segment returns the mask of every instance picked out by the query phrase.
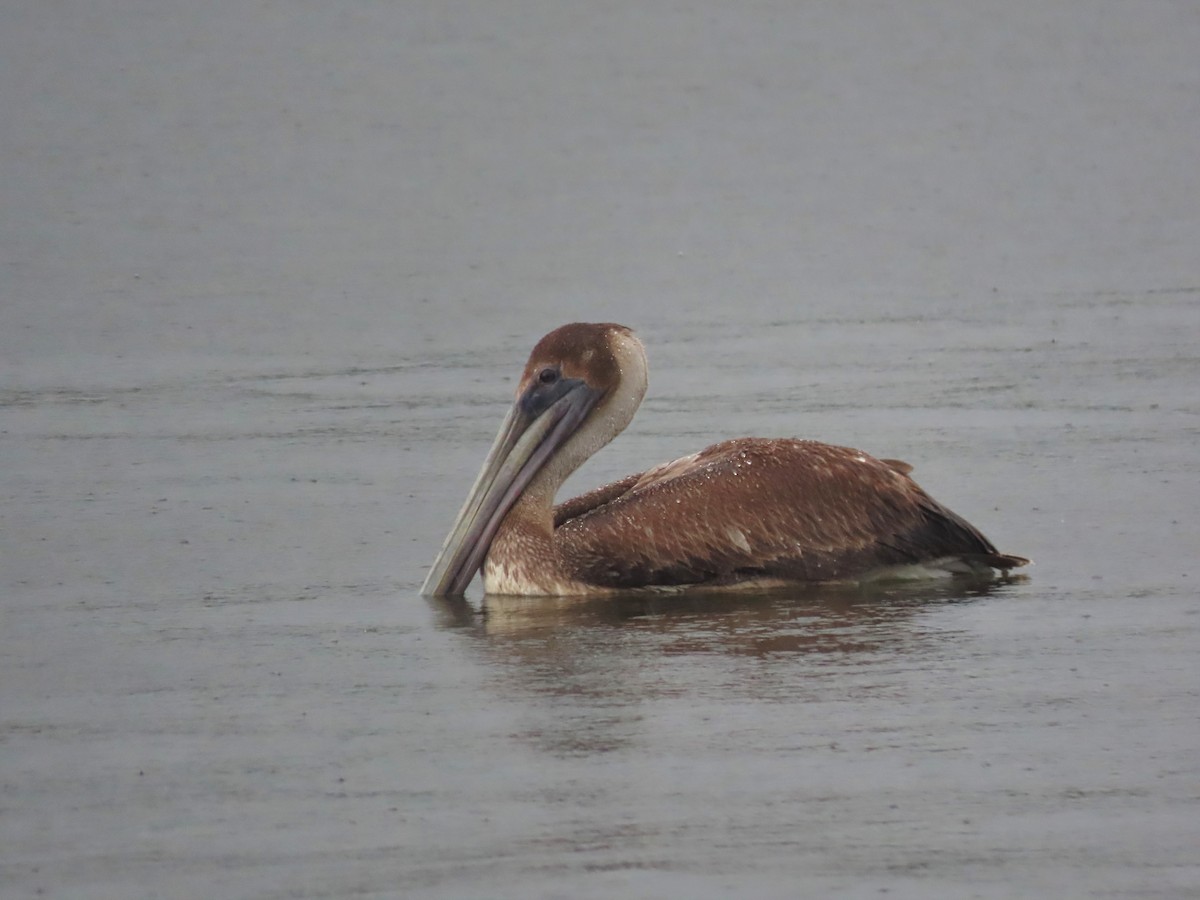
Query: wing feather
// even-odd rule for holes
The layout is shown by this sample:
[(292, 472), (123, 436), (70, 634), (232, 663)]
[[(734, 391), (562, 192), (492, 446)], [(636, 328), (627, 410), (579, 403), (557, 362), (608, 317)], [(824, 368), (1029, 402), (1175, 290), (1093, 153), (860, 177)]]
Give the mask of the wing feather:
[(578, 517), (596, 508), (611, 502), (626, 493), (638, 483), (645, 473), (635, 473), (620, 480), (601, 486), (555, 506), (554, 511), (554, 527), (557, 528), (567, 521)]
[(555, 545), (578, 579), (591, 583), (615, 587), (703, 583), (760, 576), (814, 581), (850, 577), (875, 568), (954, 556), (974, 558), (1003, 569), (1020, 563), (1019, 558), (1004, 556), (975, 528), (928, 496), (907, 474), (912, 468), (896, 461), (876, 459), (858, 450), (807, 441), (738, 438), (601, 488), (559, 507), (570, 512), (555, 533)]

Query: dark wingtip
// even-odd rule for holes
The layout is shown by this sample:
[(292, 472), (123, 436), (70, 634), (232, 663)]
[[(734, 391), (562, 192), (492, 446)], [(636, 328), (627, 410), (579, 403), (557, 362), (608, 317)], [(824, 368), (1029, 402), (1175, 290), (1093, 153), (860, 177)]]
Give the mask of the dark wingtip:
[(994, 568), (1006, 571), (1010, 569), (1021, 567), (1030, 564), (1031, 560), (1021, 557), (1013, 555), (996, 553), (988, 555), (984, 560), (989, 565)]

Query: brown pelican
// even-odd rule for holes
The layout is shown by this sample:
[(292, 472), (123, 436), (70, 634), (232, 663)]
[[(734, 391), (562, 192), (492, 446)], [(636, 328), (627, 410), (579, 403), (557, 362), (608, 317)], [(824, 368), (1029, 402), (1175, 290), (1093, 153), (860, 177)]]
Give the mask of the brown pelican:
[(482, 565), (485, 591), (492, 594), (577, 595), (688, 585), (731, 586), (857, 580), (916, 572), (990, 574), (1026, 564), (1027, 559), (1000, 553), (976, 528), (929, 496), (909, 476), (912, 467), (898, 460), (877, 459), (857, 450), (805, 440), (745, 438), (730, 440), (596, 489), (554, 507), (554, 496), (568, 475), (628, 426), (648, 387), (645, 348), (631, 330), (621, 325), (574, 323), (551, 331), (535, 345), (518, 385), (516, 397), (474, 485), (423, 586), (425, 595), (461, 595)]

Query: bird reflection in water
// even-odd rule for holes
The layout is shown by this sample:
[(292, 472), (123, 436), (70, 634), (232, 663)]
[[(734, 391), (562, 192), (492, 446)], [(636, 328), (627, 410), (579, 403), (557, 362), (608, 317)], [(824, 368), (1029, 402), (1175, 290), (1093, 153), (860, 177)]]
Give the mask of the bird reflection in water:
[(877, 701), (890, 706), (905, 699), (903, 672), (944, 657), (955, 631), (925, 624), (942, 609), (1016, 588), (1012, 582), (985, 582), (779, 590), (759, 593), (692, 592), (676, 595), (621, 594), (595, 599), (540, 597), (486, 596), (479, 612), (461, 597), (428, 598), (444, 626), (464, 635), (463, 649), (486, 670), (482, 688), (515, 717), (514, 737), (556, 757), (590, 756), (691, 740), (736, 743), (743, 728), (755, 733), (783, 707), (793, 708), (805, 723), (793, 736), (799, 747), (828, 741), (821, 726), (799, 711), (810, 704)]
[(1011, 589), (1026, 580), (1019, 576), (1006, 581), (797, 586), (759, 592), (704, 590), (659, 595), (632, 592), (599, 598), (486, 595), (479, 610), (462, 596), (425, 598), (440, 615), (442, 627), (462, 629), (479, 637), (502, 639), (540, 638), (547, 631), (596, 630), (613, 629), (664, 636), (673, 640), (663, 648), (668, 652), (723, 652), (754, 655), (812, 651), (855, 652), (885, 644), (891, 626), (908, 622), (916, 615), (938, 605), (967, 602)]
[[(463, 653), (485, 669), (486, 706), (499, 703), (515, 721), (511, 737), (553, 757), (624, 760), (653, 748), (669, 757), (693, 742), (739, 757), (755, 750), (755, 742), (784, 740), (789, 751), (829, 744), (821, 719), (829, 714), (863, 716), (863, 728), (872, 728), (872, 701), (889, 710), (906, 701), (909, 681), (902, 673), (934, 665), (952, 651), (955, 629), (931, 624), (942, 610), (1016, 588), (1015, 582), (949, 583), (834, 588), (827, 586), (756, 593), (691, 592), (671, 595), (623, 594), (591, 599), (486, 595), (479, 612), (463, 598), (429, 598), (444, 628), (461, 632)], [(779, 738), (787, 729), (778, 716), (792, 720), (797, 730)]]

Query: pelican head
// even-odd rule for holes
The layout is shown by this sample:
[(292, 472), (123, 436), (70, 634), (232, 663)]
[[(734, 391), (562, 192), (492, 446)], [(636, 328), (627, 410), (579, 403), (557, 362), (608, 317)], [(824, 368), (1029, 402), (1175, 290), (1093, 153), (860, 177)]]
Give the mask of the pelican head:
[(533, 504), (551, 524), (553, 496), (570, 473), (623, 429), (633, 417), (645, 393), (647, 367), (643, 345), (629, 328), (616, 324), (571, 323), (545, 335), (533, 349), (517, 387), (516, 396), (476, 480), (421, 589), (428, 596), (461, 595), (483, 563), (498, 529), (518, 500)]

